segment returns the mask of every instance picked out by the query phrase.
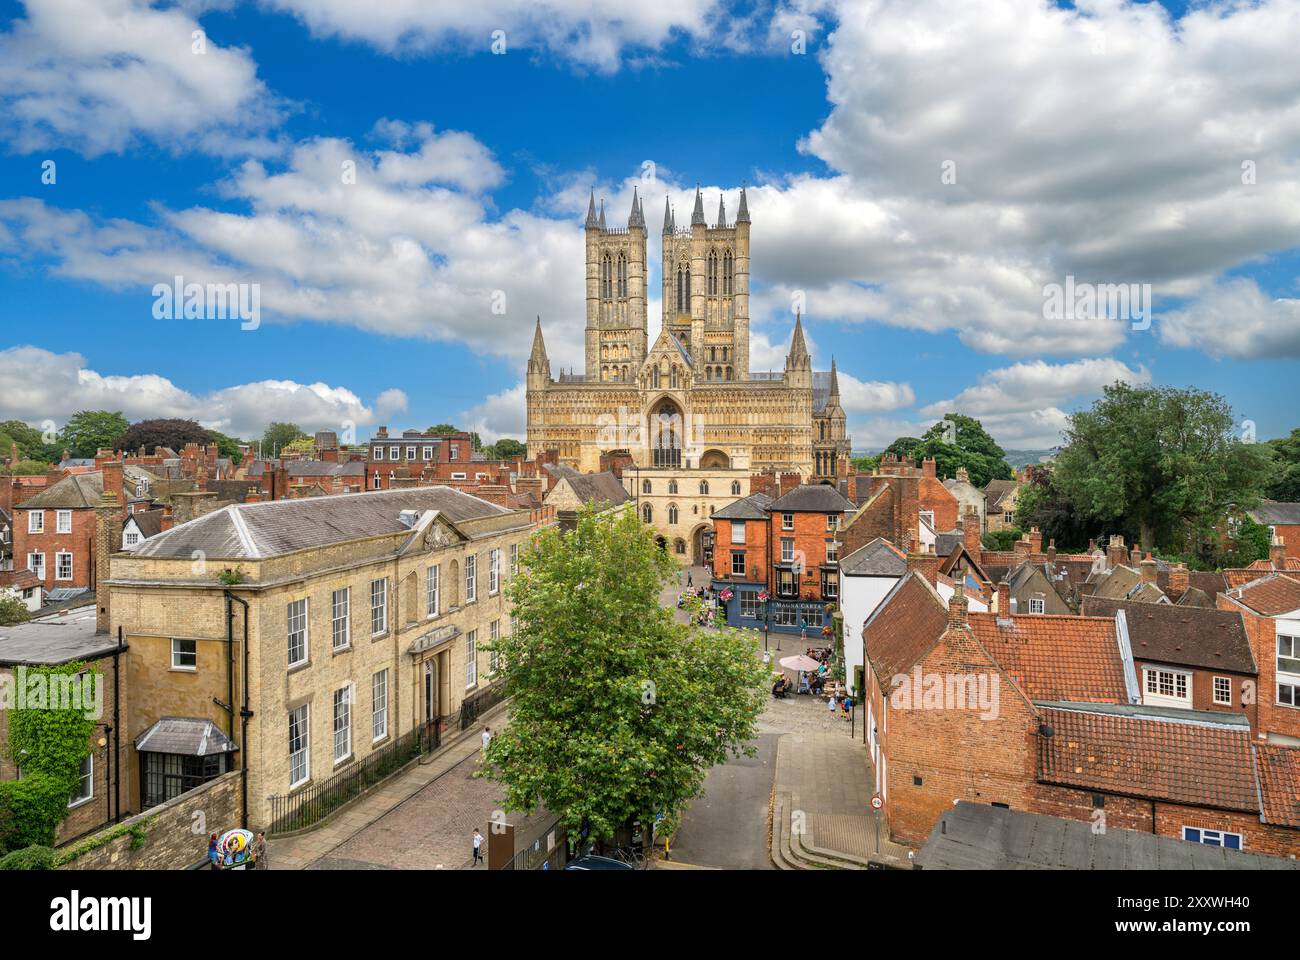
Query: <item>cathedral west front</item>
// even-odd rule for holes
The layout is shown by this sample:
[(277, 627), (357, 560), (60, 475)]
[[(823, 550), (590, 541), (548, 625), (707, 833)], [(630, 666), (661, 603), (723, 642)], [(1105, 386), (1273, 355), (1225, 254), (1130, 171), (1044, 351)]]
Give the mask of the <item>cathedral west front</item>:
[(539, 318), (527, 370), (527, 446), (530, 459), (554, 449), (562, 462), (585, 472), (598, 471), (601, 454), (626, 450), (638, 467), (665, 469), (728, 469), (801, 473), (805, 478), (835, 476), (839, 458), (850, 455), (836, 371), (814, 372), (797, 316), (784, 368), (780, 373), (750, 372), (749, 359), (750, 213), (743, 188), (734, 220), (728, 223), (723, 197), (712, 226), (705, 219), (703, 198), (698, 188), (689, 225), (677, 226), (675, 213), (666, 202), (662, 232), (662, 326), (654, 344), (648, 343), (647, 300), (649, 278), (644, 204), (635, 191), (626, 227), (610, 226), (592, 194), (585, 225), (586, 267), (585, 371), (552, 376)]

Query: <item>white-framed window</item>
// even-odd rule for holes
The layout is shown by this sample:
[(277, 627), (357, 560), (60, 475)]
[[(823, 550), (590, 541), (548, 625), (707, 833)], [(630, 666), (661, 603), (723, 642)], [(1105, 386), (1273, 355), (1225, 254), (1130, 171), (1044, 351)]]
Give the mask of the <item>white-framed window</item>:
[(458, 460), (458, 447), (453, 443), (449, 443), (448, 450), (449, 456), (449, 460)]
[(753, 619), (757, 618), (759, 613), (759, 604), (757, 591), (751, 590), (743, 590), (739, 592), (739, 608), (741, 617)]
[(433, 457), (433, 448), (431, 445), (427, 445), (422, 448), (422, 459), (425, 461), (430, 461)]
[(38, 510), (33, 510), (28, 512), (28, 534), (35, 534), (43, 533), (45, 525), (44, 520), (44, 511)]
[(291, 666), (305, 662), (308, 658), (308, 599), (304, 598), (288, 603), (287, 608), (288, 663)]
[(397, 461), (400, 457), (400, 448), (395, 444), (389, 447), (389, 457), (390, 461)]
[(375, 460), (383, 460), (383, 446), (376, 446), (373, 448), (372, 459)]
[(1175, 706), (1190, 706), (1191, 701), (1190, 688), (1190, 675), (1185, 672), (1144, 666), (1144, 703)]
[(519, 544), (515, 543), (510, 545), (510, 574), (513, 578), (518, 572), (519, 566)]
[(477, 657), (476, 630), (469, 630), (466, 635), (466, 687), (471, 688), (477, 684)]
[(310, 776), (309, 737), (309, 704), (303, 704), (288, 713), (289, 785), (292, 788), (307, 781)]
[(376, 490), (381, 489), (382, 479), (380, 473), (375, 473), (372, 478), (372, 488)]
[(493, 647), (489, 653), (489, 674), (494, 675), (498, 672), (499, 662), (499, 652), (494, 648), (500, 637), (500, 620), (493, 620), (490, 625), (490, 641)]
[(794, 529), (794, 513), (782, 513), (782, 530), (790, 531)]
[(746, 569), (746, 553), (743, 551), (731, 551), (731, 575), (744, 577)]
[(139, 544), (141, 538), (139, 533), (134, 530), (129, 530), (124, 534), (123, 545), (125, 547), (133, 547)]
[(827, 514), (827, 524), (826, 529), (829, 531), (833, 531), (839, 528), (839, 514)]
[(432, 618), (438, 616), (440, 609), (440, 567), (437, 563), (428, 567), (426, 571), (425, 597), (426, 605), (426, 618)]
[(58, 510), (56, 513), (56, 532), (62, 534), (68, 534), (72, 532), (72, 510)]
[(333, 649), (337, 651), (347, 648), (350, 644), (350, 586), (332, 592), (331, 601), (331, 621)]
[(82, 759), (79, 769), (79, 777), (68, 803), (68, 807), (74, 807), (93, 799), (93, 793), (94, 769), (93, 752)]
[(62, 552), (56, 552), (56, 571), (55, 576), (56, 580), (69, 581), (73, 579), (73, 554), (69, 552)]
[(793, 562), (794, 558), (794, 538), (782, 538), (781, 543), (781, 560), (786, 563)]
[(1276, 638), (1277, 652), (1276, 662), (1277, 680), (1277, 700), (1279, 704), (1300, 708), (1300, 637), (1278, 634)]
[(489, 551), (489, 595), (494, 595), (499, 591), (500, 579), (500, 549), (494, 548)]
[(175, 670), (195, 671), (197, 667), (197, 641), (193, 639), (173, 638), (171, 642), (171, 667)]
[(457, 480), (465, 480), (467, 475), (463, 472), (453, 472), (450, 479)]
[(384, 669), (374, 674), (372, 680), (372, 741), (376, 741), (386, 737), (388, 730), (388, 670)]
[(1184, 826), (1181, 831), (1184, 840), (1205, 845), (1239, 850), (1243, 848), (1243, 838), (1241, 834), (1231, 832)]
[(352, 738), (351, 715), (352, 688), (349, 684), (333, 692), (333, 736), (334, 760), (336, 764), (349, 759), (352, 754)]
[(1031, 597), (1028, 601), (1028, 612), (1031, 614), (1041, 614), (1045, 613), (1045, 602), (1044, 598), (1038, 597)]
[(45, 556), (43, 552), (33, 552), (28, 554), (27, 561), (27, 569), (34, 573), (43, 580), (45, 575)]
[(1213, 702), (1218, 705), (1232, 706), (1232, 680), (1228, 677), (1215, 676), (1213, 679)]
[(473, 602), (476, 600), (476, 555), (470, 553), (465, 560), (465, 599), (466, 603)]
[(1014, 523), (1014, 513), (1009, 511), (1005, 511), (1003, 515), (1003, 520), (1005, 524), (1010, 525)]
[(833, 538), (825, 539), (825, 558), (827, 563), (834, 563), (838, 562), (838, 550), (839, 542)]
[(734, 520), (730, 522), (731, 538), (731, 543), (743, 545), (746, 541), (746, 525), (744, 520)]
[(935, 516), (933, 511), (920, 511), (919, 515), (922, 522), (929, 526), (933, 529), (935, 522)]
[(406, 447), (406, 460), (416, 460), (416, 448), (413, 444)]
[(387, 632), (387, 578), (381, 578), (371, 582), (370, 588), (371, 602), (371, 626), (372, 636), (377, 636)]

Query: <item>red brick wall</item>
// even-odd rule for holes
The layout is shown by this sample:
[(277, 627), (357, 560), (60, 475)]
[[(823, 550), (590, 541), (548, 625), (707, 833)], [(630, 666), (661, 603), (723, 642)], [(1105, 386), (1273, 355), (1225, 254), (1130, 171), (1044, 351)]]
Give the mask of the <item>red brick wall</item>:
[[(72, 509), (71, 533), (57, 534), (57, 510), (46, 508), (44, 533), (28, 534), (29, 511), (19, 507), (14, 512), (14, 528), (13, 533), (15, 569), (26, 569), (28, 553), (42, 551), (45, 555), (44, 587), (47, 591), (56, 588), (93, 587), (95, 520), (95, 511), (91, 509)], [(56, 554), (62, 550), (73, 554), (72, 580), (56, 580)]]
[(1300, 559), (1300, 525), (1273, 525), (1276, 536), (1280, 537), (1284, 540), (1285, 556)]
[[(724, 519), (714, 519), (713, 577), (720, 579), (731, 579), (731, 552), (744, 549), (746, 556), (746, 572), (745, 577), (747, 581), (768, 583), (768, 545), (767, 538), (768, 524), (759, 520), (745, 521), (745, 547), (731, 543), (731, 521)], [(750, 576), (755, 570), (757, 576)]]
[(942, 813), (958, 799), (982, 803), (1004, 803), (1017, 810), (1031, 810), (1034, 792), (1036, 720), (1032, 709), (969, 636), (950, 631), (921, 663), (923, 674), (949, 675), (993, 672), (1000, 684), (997, 717), (985, 720), (975, 709), (904, 709), (887, 702), (884, 741), (888, 784), (886, 811), (892, 836), (905, 842), (923, 842)]
[(1100, 794), (1103, 798), (1104, 825), (1109, 829), (1125, 829), (1151, 833), (1153, 825), (1153, 805), (1151, 801), (1047, 784), (1037, 784), (1033, 800), (1032, 812), (1090, 823), (1096, 822), (1093, 798)]
[(826, 541), (833, 538), (841, 540), (841, 555), (845, 555), (842, 538), (837, 538), (837, 531), (827, 529), (827, 513), (797, 512), (793, 514), (794, 531), (782, 529), (784, 513), (776, 512), (770, 517), (768, 527), (770, 539), (769, 562), (773, 566), (781, 562), (782, 539), (793, 539), (796, 559), (802, 554), (804, 568), (799, 580), (799, 598), (821, 599), (821, 565), (826, 562)]
[[(1257, 723), (1257, 697), (1252, 693), (1245, 693), (1246, 689), (1252, 690), (1257, 689), (1257, 677), (1224, 671), (1194, 670), (1192, 678), (1192, 709), (1196, 710), (1243, 714), (1247, 717), (1254, 731)], [(1231, 681), (1233, 705), (1215, 704), (1213, 697), (1213, 680), (1215, 676), (1226, 677)], [(1136, 660), (1136, 671), (1139, 685), (1143, 685), (1143, 668), (1147, 666), (1160, 668), (1166, 665)], [(1243, 688), (1248, 683), (1249, 687)]]
[(937, 532), (951, 531), (956, 528), (959, 515), (960, 506), (955, 496), (936, 478), (927, 476), (920, 479), (919, 487), (919, 511), (934, 511), (934, 527)]
[(1252, 725), (1258, 736), (1273, 733), (1300, 738), (1300, 709), (1277, 703), (1276, 678), (1276, 627), (1274, 619), (1261, 616), (1222, 593), (1215, 598), (1219, 609), (1241, 612), (1259, 671), (1256, 693), (1256, 717)]

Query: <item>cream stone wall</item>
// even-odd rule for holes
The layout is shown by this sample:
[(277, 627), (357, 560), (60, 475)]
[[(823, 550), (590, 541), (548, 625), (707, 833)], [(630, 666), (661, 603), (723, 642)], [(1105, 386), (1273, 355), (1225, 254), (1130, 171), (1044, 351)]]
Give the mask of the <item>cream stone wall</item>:
[[(650, 508), (649, 524), (664, 541), (668, 554), (683, 566), (703, 564), (699, 538), (700, 532), (712, 532), (712, 512), (750, 494), (750, 473), (745, 470), (664, 470), (646, 469), (625, 471), (623, 478), (624, 486), (633, 497), (632, 504), (644, 522), (646, 507)], [(676, 522), (672, 522), (672, 507), (676, 507)], [(702, 490), (702, 484), (707, 485), (707, 493)]]
[[(250, 823), (265, 824), (269, 818), (268, 796), (289, 793), (288, 712), (302, 704), (308, 704), (310, 783), (320, 783), (415, 728), (423, 716), (422, 678), (425, 660), (437, 663), (438, 715), (454, 714), (466, 698), (490, 686), (488, 645), (494, 620), (503, 636), (512, 629), (505, 590), (511, 575), (511, 545), (521, 546), (533, 530), (526, 511), (448, 525), (437, 521), (413, 541), (411, 531), (238, 564), (245, 580), (229, 590), (249, 603), (249, 700), (253, 714), (248, 735)], [(114, 630), (120, 623), (131, 649), (127, 656), (134, 696), (126, 733), (133, 739), (161, 716), (208, 717), (227, 730), (230, 718), (211, 698), (229, 701), (224, 587), (216, 576), (233, 562), (211, 557), (203, 562), (122, 555), (112, 558), (112, 613)], [(352, 691), (352, 755), (337, 764), (334, 759), (333, 694), (350, 683)], [(291, 667), (288, 662), (288, 603), (308, 600), (307, 661)], [(386, 668), (388, 675), (388, 732), (379, 741), (372, 741), (372, 678)], [(332, 591), (349, 587), (350, 643), (338, 650), (332, 649)], [(171, 669), (172, 637), (197, 638), (198, 668), (190, 673)], [(388, 622), (381, 632), (371, 633), (370, 586), (376, 579), (387, 582)], [(236, 604), (234, 659), (236, 710), (242, 703), (242, 613)], [(439, 567), (440, 601), (437, 614), (429, 616), (425, 604), (426, 570), (435, 563)], [(448, 625), (459, 629), (455, 637), (410, 651), (419, 638)], [(476, 680), (468, 684), (467, 634), (476, 630)], [(466, 600), (466, 559), (476, 557), (476, 600)], [(497, 590), (490, 590), (490, 555), (499, 550)], [(138, 757), (133, 754), (133, 809), (139, 809)]]

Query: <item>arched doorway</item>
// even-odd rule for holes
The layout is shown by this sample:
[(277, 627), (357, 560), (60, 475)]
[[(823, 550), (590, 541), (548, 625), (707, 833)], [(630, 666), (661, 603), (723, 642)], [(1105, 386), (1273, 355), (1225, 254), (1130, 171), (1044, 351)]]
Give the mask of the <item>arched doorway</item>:
[(693, 565), (712, 568), (713, 535), (711, 527), (706, 524), (700, 524), (693, 532), (691, 536), (692, 550), (691, 561)]
[(709, 449), (703, 454), (700, 460), (700, 469), (728, 469), (730, 465), (728, 455), (721, 450), (713, 449)]
[(651, 451), (651, 465), (657, 468), (681, 468), (685, 420), (681, 407), (670, 398), (665, 397), (655, 404), (649, 416), (649, 443)]
[(661, 535), (655, 537), (656, 544), (660, 550), (667, 552), (667, 541), (665, 537)]

